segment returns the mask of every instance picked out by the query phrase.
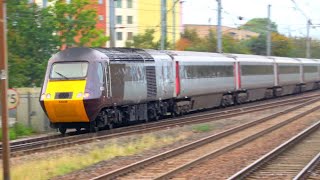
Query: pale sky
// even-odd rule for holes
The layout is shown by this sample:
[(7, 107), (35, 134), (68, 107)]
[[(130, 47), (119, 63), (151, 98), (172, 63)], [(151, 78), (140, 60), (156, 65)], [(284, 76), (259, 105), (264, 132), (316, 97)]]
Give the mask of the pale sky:
[[(223, 9), (222, 10), (222, 25), (225, 26), (236, 27), (247, 22), (249, 20), (253, 18), (263, 18), (267, 17), (267, 10), (268, 4), (271, 4), (271, 20), (276, 23), (281, 34), (289, 35), (289, 33), (293, 36), (305, 37), (307, 33), (307, 18), (311, 19), (312, 23), (318, 27), (314, 28), (310, 28), (310, 36), (320, 40), (320, 0), (221, 0)], [(217, 24), (217, 0), (184, 0), (183, 5), (183, 24)], [(237, 16), (242, 16), (244, 20), (239, 20)], [(298, 7), (301, 11), (297, 10)]]

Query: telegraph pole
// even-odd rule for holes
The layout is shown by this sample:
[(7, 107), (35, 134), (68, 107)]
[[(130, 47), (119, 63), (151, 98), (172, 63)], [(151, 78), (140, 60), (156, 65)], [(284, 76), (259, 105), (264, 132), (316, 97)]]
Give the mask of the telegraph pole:
[(311, 57), (310, 48), (310, 39), (311, 41), (310, 36), (310, 27), (312, 24), (310, 19), (308, 19), (307, 24), (307, 32), (306, 47), (306, 58), (310, 58)]
[(161, 50), (165, 50), (166, 49), (165, 45), (166, 46), (167, 35), (166, 30), (167, 32), (167, 0), (161, 0), (161, 46)]
[(222, 53), (222, 38), (221, 23), (221, 12), (222, 8), (221, 4), (221, 0), (217, 0), (218, 6), (218, 17), (217, 21), (218, 19), (217, 34), (217, 51), (218, 53)]
[(115, 47), (116, 38), (115, 35), (116, 34), (115, 31), (115, 5), (114, 0), (109, 0), (109, 24), (110, 40), (110, 47)]
[(175, 29), (176, 21), (176, 17), (175, 12), (176, 14), (175, 7), (176, 3), (180, 1), (181, 0), (171, 0), (173, 1), (173, 5), (172, 14), (173, 22), (172, 22), (173, 24), (172, 26), (173, 30), (172, 28), (173, 33), (172, 31), (173, 46), (173, 50), (175, 50), (175, 35), (176, 35), (175, 31), (176, 27)]
[(4, 0), (0, 0), (0, 90), (1, 92), (0, 97), (1, 95), (0, 101), (1, 105), (2, 127), (2, 150), (3, 172), (3, 179), (6, 180), (10, 180), (10, 149), (9, 145), (8, 126), (8, 116), (7, 95), (7, 89), (8, 85), (7, 78), (7, 51), (6, 30), (6, 4)]
[(267, 33), (267, 43), (266, 41), (267, 45), (266, 43), (267, 47), (267, 56), (270, 56), (271, 54), (271, 17), (270, 19), (271, 13), (271, 6), (269, 3), (268, 8), (268, 18)]

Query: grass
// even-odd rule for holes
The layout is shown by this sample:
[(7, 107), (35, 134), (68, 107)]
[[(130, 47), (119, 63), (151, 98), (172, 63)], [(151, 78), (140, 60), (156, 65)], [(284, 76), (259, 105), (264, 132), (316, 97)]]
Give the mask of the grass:
[(200, 124), (202, 125), (197, 125), (192, 128), (193, 130), (193, 132), (200, 133), (211, 131), (213, 128), (211, 125), (205, 124)]
[(139, 153), (145, 150), (170, 144), (181, 140), (187, 138), (188, 135), (185, 132), (180, 134), (169, 135), (165, 136), (163, 135), (160, 137), (156, 135), (150, 134), (139, 136), (141, 138), (136, 138), (125, 143), (119, 144), (118, 140), (110, 140), (112, 142), (102, 148), (94, 147), (89, 152), (85, 153), (75, 153), (68, 150), (56, 157), (48, 157), (48, 159), (42, 160), (36, 160), (27, 162), (23, 164), (21, 163), (11, 168), (12, 174), (12, 179), (18, 180), (20, 179), (27, 180), (31, 180), (38, 179), (36, 180), (48, 179), (59, 175), (63, 175), (70, 172), (90, 166), (101, 161), (110, 159), (119, 156), (127, 156)]
[[(10, 140), (14, 140), (22, 137), (29, 136), (35, 133), (32, 129), (25, 126), (19, 123), (15, 123), (12, 128), (11, 126), (9, 129), (9, 136)], [(0, 133), (0, 140), (2, 140), (2, 133)], [(0, 131), (2, 132), (2, 130), (0, 127)]]

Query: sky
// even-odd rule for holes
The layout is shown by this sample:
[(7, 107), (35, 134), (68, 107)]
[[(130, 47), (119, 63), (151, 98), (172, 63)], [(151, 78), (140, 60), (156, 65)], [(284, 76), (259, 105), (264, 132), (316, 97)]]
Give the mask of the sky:
[[(238, 27), (240, 25), (244, 24), (249, 20), (253, 18), (266, 18), (268, 11), (268, 5), (271, 4), (271, 20), (278, 25), (278, 30), (281, 34), (301, 37), (306, 37), (307, 33), (307, 19), (311, 19), (311, 21), (316, 27), (310, 27), (310, 37), (320, 40), (320, 0), (221, 0), (222, 4), (222, 26)], [(208, 24), (217, 25), (217, 0), (183, 0), (183, 24)], [(238, 19), (239, 16), (243, 17), (243, 21)]]

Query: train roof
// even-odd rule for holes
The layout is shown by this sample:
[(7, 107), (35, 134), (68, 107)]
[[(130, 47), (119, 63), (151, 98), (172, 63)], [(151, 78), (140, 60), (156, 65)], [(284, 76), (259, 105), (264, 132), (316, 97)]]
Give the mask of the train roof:
[(108, 57), (110, 61), (154, 61), (154, 59), (150, 54), (151, 50), (147, 51), (143, 49), (133, 48), (92, 48), (104, 54)]
[(301, 58), (296, 58), (298, 59), (302, 62), (300, 63), (307, 64), (320, 64), (320, 61), (319, 61), (315, 59), (311, 59)]
[(232, 56), (238, 60), (236, 61), (245, 62), (249, 62), (266, 63), (273, 63), (274, 61), (273, 59), (266, 56), (253, 55), (245, 54), (229, 54)]
[(186, 51), (162, 51), (173, 57), (175, 60), (183, 62), (195, 62), (193, 61), (210, 62), (214, 61), (217, 62), (234, 62), (235, 60), (234, 58), (226, 56), (225, 54), (215, 53), (200, 52)]
[(290, 64), (301, 64), (301, 61), (297, 59), (293, 58), (285, 57), (281, 57), (271, 56), (273, 57), (270, 57), (274, 59), (276, 63), (285, 64), (289, 63)]

